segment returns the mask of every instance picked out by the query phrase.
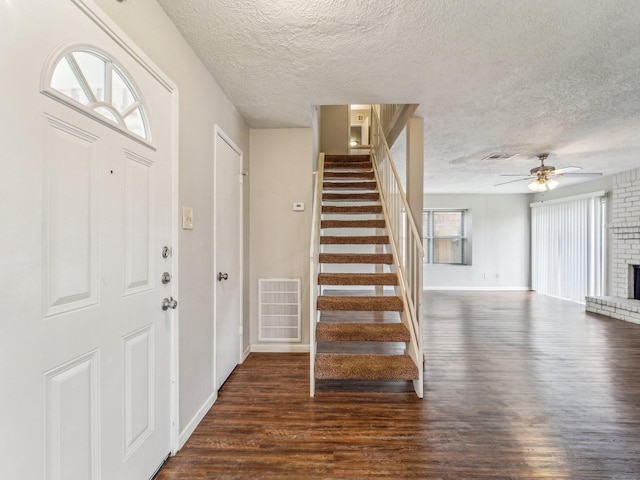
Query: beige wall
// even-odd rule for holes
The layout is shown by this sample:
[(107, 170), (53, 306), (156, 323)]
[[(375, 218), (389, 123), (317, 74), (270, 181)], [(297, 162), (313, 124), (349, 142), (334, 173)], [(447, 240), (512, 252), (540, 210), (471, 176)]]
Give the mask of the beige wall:
[(320, 136), (320, 151), (326, 154), (348, 154), (350, 126), (349, 109), (349, 105), (328, 106), (326, 105), (321, 107), (321, 114), (320, 123), (321, 127)]
[[(180, 395), (180, 432), (191, 426), (213, 394), (213, 277), (212, 264), (213, 226), (212, 170), (214, 125), (218, 125), (244, 152), (245, 171), (249, 169), (249, 131), (240, 115), (210, 74), (198, 59), (155, 0), (138, 0), (119, 3), (112, 0), (95, 0), (152, 60), (172, 79), (179, 89), (179, 205), (194, 207), (194, 230), (180, 230), (179, 243), (179, 320), (180, 362), (179, 373)], [(245, 188), (245, 259), (248, 255), (250, 227), (248, 223), (248, 188)], [(245, 307), (244, 330), (248, 331), (248, 303)], [(249, 278), (247, 260), (245, 264), (246, 292)]]
[[(253, 350), (293, 351), (308, 348), (309, 338), (309, 251), (312, 205), (312, 168), (313, 136), (311, 128), (294, 129), (252, 129), (250, 133), (251, 165), (250, 188), (251, 230), (250, 281), (251, 341)], [(258, 306), (257, 291), (259, 278), (300, 278), (302, 289), (302, 339), (300, 343), (277, 345), (265, 343), (258, 345)], [(293, 202), (305, 202), (305, 212), (293, 212)]]
[(468, 209), (470, 217), (471, 231), (471, 265), (432, 265), (424, 267), (423, 284), (425, 289), (498, 290), (526, 290), (530, 288), (530, 195), (516, 194), (508, 195), (472, 194), (430, 194), (424, 196), (424, 209)]

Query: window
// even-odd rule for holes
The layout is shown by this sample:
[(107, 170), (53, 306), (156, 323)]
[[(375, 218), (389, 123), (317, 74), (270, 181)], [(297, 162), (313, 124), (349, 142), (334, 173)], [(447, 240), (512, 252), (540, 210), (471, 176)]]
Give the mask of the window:
[(423, 214), (423, 242), (425, 249), (424, 263), (431, 264), (440, 264), (463, 265), (470, 264), (467, 252), (467, 245), (466, 210), (425, 210)]
[(590, 194), (531, 204), (531, 253), (532, 289), (539, 293), (584, 303), (586, 296), (601, 296), (604, 289), (606, 226), (605, 192), (595, 192)]
[(57, 98), (65, 97), (81, 105), (97, 116), (105, 119), (114, 124), (121, 130), (132, 133), (146, 140), (150, 140), (150, 135), (145, 113), (140, 97), (124, 70), (104, 54), (86, 49), (75, 49), (63, 55), (55, 64), (47, 91)]

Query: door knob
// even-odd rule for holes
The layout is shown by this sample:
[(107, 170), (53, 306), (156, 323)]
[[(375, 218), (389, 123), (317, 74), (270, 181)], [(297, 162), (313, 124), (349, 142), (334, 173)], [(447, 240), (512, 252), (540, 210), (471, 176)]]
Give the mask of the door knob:
[(218, 280), (218, 281), (227, 280), (228, 278), (228, 274), (226, 273), (219, 272), (217, 276)]
[(178, 304), (177, 300), (173, 299), (173, 297), (169, 297), (171, 298), (164, 298), (162, 301), (162, 310), (166, 311), (167, 310), (171, 308), (172, 309), (176, 309)]

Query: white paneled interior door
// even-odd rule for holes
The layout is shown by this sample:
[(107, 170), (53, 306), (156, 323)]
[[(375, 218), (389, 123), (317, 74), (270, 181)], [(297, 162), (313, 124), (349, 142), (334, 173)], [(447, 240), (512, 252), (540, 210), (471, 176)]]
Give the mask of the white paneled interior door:
[[(161, 257), (162, 245), (172, 246), (172, 94), (70, 0), (0, 3), (0, 27), (6, 40), (0, 46), (2, 99), (0, 142), (3, 146), (0, 197), (1, 293), (5, 313), (0, 320), (0, 377), (3, 392), (0, 396), (0, 478), (73, 480), (148, 479), (171, 451), (171, 338), (173, 310), (162, 311), (162, 298), (173, 296), (174, 283), (162, 284), (161, 272), (171, 272), (174, 259)], [(93, 46), (111, 55), (131, 77), (145, 101), (152, 138), (149, 143), (124, 134), (116, 127), (40, 93), (41, 74), (57, 46)]]
[(242, 337), (241, 331), (242, 321), (242, 247), (243, 243), (242, 220), (242, 155), (239, 149), (220, 129), (216, 128), (215, 137), (214, 162), (215, 207), (214, 220), (214, 252), (215, 292), (214, 296), (215, 308), (214, 326), (215, 348), (214, 370), (215, 380), (215, 390), (219, 389), (240, 361)]

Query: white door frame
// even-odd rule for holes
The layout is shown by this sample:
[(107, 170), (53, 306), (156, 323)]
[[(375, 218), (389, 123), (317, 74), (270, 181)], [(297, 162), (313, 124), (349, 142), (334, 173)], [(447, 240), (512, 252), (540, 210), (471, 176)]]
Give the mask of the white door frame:
[[(171, 190), (172, 282), (172, 295), (178, 298), (179, 284), (179, 250), (178, 246), (179, 232), (178, 214), (179, 210), (179, 103), (179, 93), (176, 85), (133, 41), (93, 0), (69, 0), (74, 4), (137, 63), (144, 69), (163, 87), (170, 93), (172, 100), (172, 142), (171, 161), (172, 183)], [(172, 311), (172, 320), (170, 332), (170, 349), (171, 353), (170, 366), (171, 397), (170, 402), (170, 436), (171, 453), (175, 454), (180, 448), (179, 437), (179, 356), (179, 308)]]
[[(244, 164), (243, 152), (223, 130), (216, 123), (214, 126), (214, 143), (213, 150), (214, 154), (212, 178), (213, 206), (212, 210), (213, 218), (213, 273), (214, 277), (218, 271), (216, 255), (217, 253), (217, 233), (215, 205), (216, 199), (216, 180), (215, 175), (217, 158), (216, 154), (218, 145), (218, 142), (224, 142), (240, 156), (240, 168), (241, 172)], [(240, 224), (240, 238), (239, 279), (240, 286), (238, 332), (239, 330), (239, 353), (238, 364), (242, 363), (243, 341), (243, 306), (244, 294), (243, 285), (244, 279), (243, 275), (244, 265), (244, 241), (243, 214), (244, 210), (243, 203), (243, 188), (240, 188), (239, 194)], [(217, 332), (217, 313), (216, 309), (217, 303), (217, 279), (213, 277), (213, 332), (214, 336), (212, 340), (215, 347), (215, 336)], [(217, 376), (216, 353), (214, 348), (213, 361), (213, 384), (216, 396), (217, 398)], [(238, 180), (241, 185), (244, 185), (244, 173), (241, 173)]]

